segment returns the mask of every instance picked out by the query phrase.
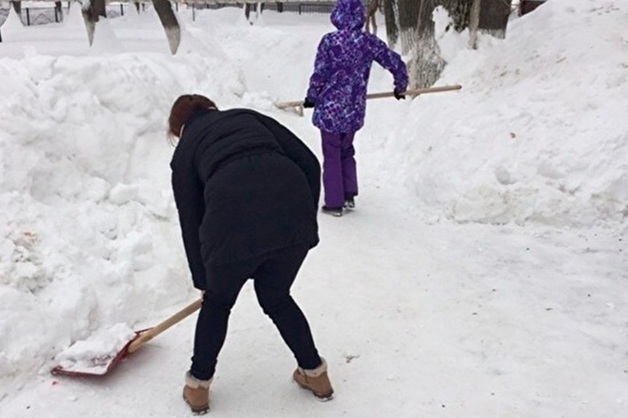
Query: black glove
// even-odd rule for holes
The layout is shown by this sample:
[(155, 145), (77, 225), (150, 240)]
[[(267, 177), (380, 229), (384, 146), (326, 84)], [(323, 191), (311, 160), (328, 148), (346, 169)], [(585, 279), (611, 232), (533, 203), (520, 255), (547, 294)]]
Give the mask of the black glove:
[(395, 98), (398, 100), (404, 99), (406, 98), (404, 94), (396, 89), (395, 89), (393, 93)]
[(303, 106), (305, 108), (313, 108), (315, 105), (315, 103), (308, 98), (306, 97), (304, 101)]

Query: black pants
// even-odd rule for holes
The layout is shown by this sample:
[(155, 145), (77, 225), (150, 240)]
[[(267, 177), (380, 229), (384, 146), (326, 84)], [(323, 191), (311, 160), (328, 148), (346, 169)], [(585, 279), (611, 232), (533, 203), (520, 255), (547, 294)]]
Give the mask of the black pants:
[(263, 310), (272, 320), (278, 329), (283, 339), (294, 355), (299, 366), (305, 369), (314, 369), (320, 365), (321, 361), (314, 343), (308, 323), (303, 313), (290, 295), (290, 288), (308, 252), (308, 246), (300, 245), (277, 250), (260, 257), (242, 262), (209, 267), (207, 273), (207, 287), (197, 322), (191, 370), (191, 374), (199, 380), (209, 380), (214, 374), (218, 355), (224, 343), (227, 331), (229, 315), (241, 289), (248, 278), (254, 278), (254, 286), (258, 301)]

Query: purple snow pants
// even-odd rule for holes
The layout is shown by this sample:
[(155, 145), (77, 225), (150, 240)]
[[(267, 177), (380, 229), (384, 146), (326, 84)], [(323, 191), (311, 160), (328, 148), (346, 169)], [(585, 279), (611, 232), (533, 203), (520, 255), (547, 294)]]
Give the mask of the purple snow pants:
[(355, 153), (353, 143), (355, 132), (337, 134), (321, 131), (323, 155), (324, 159), (323, 164), (323, 175), (324, 197), (325, 206), (331, 208), (342, 208), (346, 198), (358, 194), (356, 162), (354, 157)]

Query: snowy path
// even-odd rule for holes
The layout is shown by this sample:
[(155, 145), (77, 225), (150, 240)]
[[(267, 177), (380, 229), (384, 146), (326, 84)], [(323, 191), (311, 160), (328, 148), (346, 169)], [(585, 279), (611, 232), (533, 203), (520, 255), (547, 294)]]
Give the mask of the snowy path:
[[(627, 282), (621, 240), (606, 233), (534, 233), (509, 227), (427, 225), (413, 219), (411, 211), (393, 210), (385, 204), (395, 191), (369, 189), (368, 183), (357, 211), (340, 219), (320, 216), (322, 241), (306, 262), (294, 292), (309, 317), (320, 351), (327, 357), (337, 395), (333, 402), (320, 403), (289, 381), (294, 362), (268, 320), (257, 306), (250, 285), (246, 286), (234, 310), (227, 342), (220, 359), (218, 374), (212, 390), (212, 416), (311, 417), (419, 416), (618, 417), (628, 410), (627, 369), (625, 359)], [(131, 357), (104, 380), (72, 379), (43, 376), (0, 404), (3, 417), (104, 417), (133, 415), (167, 417), (190, 415), (180, 398), (181, 377), (187, 366), (194, 320), (188, 319)]]

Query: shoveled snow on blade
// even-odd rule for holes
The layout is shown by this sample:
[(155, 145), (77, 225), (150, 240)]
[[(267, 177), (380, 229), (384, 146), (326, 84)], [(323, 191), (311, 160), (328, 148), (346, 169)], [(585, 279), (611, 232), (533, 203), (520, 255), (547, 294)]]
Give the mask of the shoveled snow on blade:
[(124, 347), (136, 336), (136, 332), (131, 329), (127, 324), (119, 323), (106, 330), (100, 331), (91, 336), (86, 340), (78, 341), (56, 356), (55, 360), (59, 363), (59, 367), (67, 372), (91, 374), (96, 375), (104, 374), (111, 362)]

